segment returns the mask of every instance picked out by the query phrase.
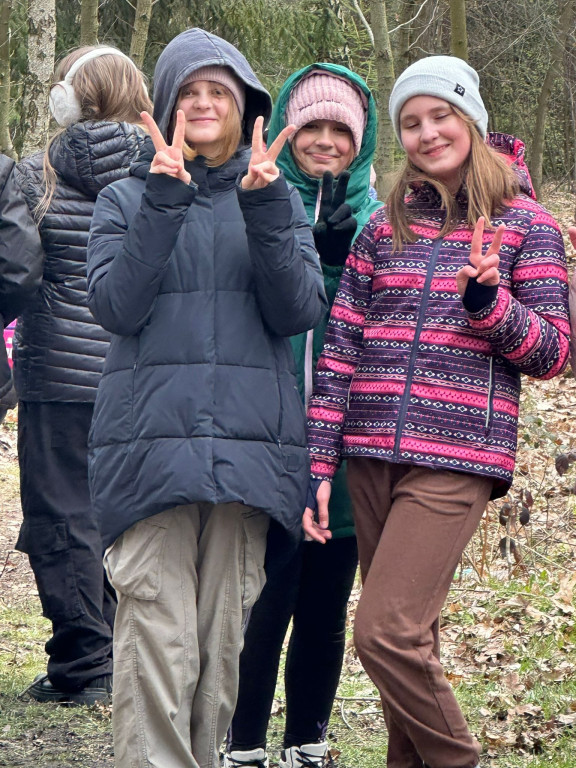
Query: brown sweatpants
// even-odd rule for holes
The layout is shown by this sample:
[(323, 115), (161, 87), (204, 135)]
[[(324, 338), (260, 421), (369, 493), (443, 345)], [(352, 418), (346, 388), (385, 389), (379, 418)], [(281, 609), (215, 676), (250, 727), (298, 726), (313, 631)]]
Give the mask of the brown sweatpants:
[(439, 615), (446, 598), (460, 557), (479, 522), (490, 495), (494, 481), (478, 475), (397, 464), (371, 458), (349, 458), (348, 463), (348, 484), (353, 503), (363, 587), (355, 618), (354, 637), (361, 662), (380, 693), (389, 735), (387, 768), (422, 768), (423, 763), (431, 768), (474, 768), (478, 765), (480, 746), (471, 735), (439, 660)]

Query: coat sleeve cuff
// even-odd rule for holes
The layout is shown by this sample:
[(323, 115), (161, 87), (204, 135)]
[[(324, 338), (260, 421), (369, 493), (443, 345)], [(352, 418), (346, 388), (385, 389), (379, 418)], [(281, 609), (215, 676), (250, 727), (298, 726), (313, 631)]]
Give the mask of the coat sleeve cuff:
[(271, 222), (276, 222), (282, 229), (290, 223), (292, 216), (292, 205), (286, 205), (290, 200), (290, 190), (281, 171), (278, 178), (263, 188), (247, 190), (241, 187), (242, 178), (247, 174), (243, 173), (239, 175), (236, 186), (239, 203), (244, 214), (249, 216), (251, 223), (255, 223), (261, 220), (268, 228)]
[(470, 324), (475, 330), (481, 334), (490, 334), (492, 330), (496, 327), (505, 315), (508, 309), (511, 299), (511, 295), (499, 285), (496, 296), (491, 304), (477, 312), (473, 313), (469, 313), (469, 320)]
[(198, 188), (196, 184), (192, 181), (188, 184), (167, 174), (158, 174), (149, 172), (146, 177), (145, 188), (145, 194), (148, 201), (153, 207), (159, 210), (169, 210), (176, 206), (188, 207), (193, 201), (196, 195)]
[(489, 286), (478, 282), (476, 277), (469, 278), (462, 301), (465, 308), (469, 313), (474, 314), (478, 313), (491, 306), (497, 297), (498, 289), (498, 285)]

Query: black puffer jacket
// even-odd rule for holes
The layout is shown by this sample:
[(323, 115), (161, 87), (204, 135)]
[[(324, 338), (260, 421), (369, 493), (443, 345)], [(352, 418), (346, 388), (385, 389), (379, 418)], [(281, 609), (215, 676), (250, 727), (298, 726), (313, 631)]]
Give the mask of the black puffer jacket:
[[(43, 254), (40, 238), (21, 191), (15, 182), (14, 175), (14, 161), (0, 154), (0, 332), (17, 317), (26, 305), (31, 302), (39, 287), (42, 278)], [(0, 399), (11, 389), (12, 381), (4, 343), (0, 343)]]
[[(109, 186), (98, 198), (92, 224), (88, 260), (89, 304), (95, 316), (113, 335), (97, 397), (91, 435), (90, 474), (93, 503), (99, 515), (105, 547), (136, 522), (174, 506), (198, 502), (239, 502), (264, 510), (294, 533), (299, 530), (308, 482), (305, 417), (297, 386), (293, 355), (288, 337), (316, 325), (326, 310), (323, 280), (308, 220), (299, 193), (281, 177), (261, 190), (244, 191), (237, 182), (248, 166), (249, 150), (240, 150), (222, 166), (209, 168), (201, 157), (186, 165), (194, 182), (189, 185), (168, 176), (147, 173), (154, 151), (149, 139), (132, 177)], [(246, 84), (246, 119), (261, 107), (265, 118), (270, 114), (270, 99), (239, 52), (227, 43), (198, 29), (175, 38), (182, 51), (166, 47), (156, 67), (155, 83), (166, 81), (155, 102), (155, 118), (166, 129), (165, 114), (172, 114), (173, 102), (161, 97), (172, 89), (174, 99), (184, 78), (209, 60), (229, 65)]]
[[(50, 160), (57, 173), (56, 189), (48, 210), (40, 224), (40, 233), (46, 256), (42, 286), (37, 299), (19, 319), (14, 339), (14, 376), (19, 398), (24, 401), (61, 402), (94, 402), (110, 335), (97, 324), (87, 306), (86, 293), (86, 252), (89, 229), (96, 198), (99, 192), (110, 183), (128, 175), (129, 166), (136, 158), (143, 141), (143, 134), (139, 128), (125, 123), (99, 121), (77, 123), (69, 127), (50, 147)], [(29, 207), (33, 211), (44, 193), (42, 165), (44, 154), (38, 153), (23, 160), (16, 166), (16, 180), (25, 194)]]

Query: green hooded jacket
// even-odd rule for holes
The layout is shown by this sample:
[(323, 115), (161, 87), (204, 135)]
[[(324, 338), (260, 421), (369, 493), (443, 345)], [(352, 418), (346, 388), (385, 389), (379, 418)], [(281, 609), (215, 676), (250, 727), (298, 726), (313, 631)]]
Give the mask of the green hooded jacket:
[[(347, 169), (350, 173), (346, 202), (351, 206), (353, 215), (357, 221), (356, 235), (360, 232), (372, 213), (383, 205), (369, 197), (370, 173), (377, 137), (377, 121), (375, 100), (364, 80), (346, 67), (329, 63), (314, 63), (292, 74), (283, 85), (272, 112), (267, 141), (271, 143), (286, 125), (285, 114), (291, 91), (300, 80), (312, 70), (323, 70), (348, 80), (364, 93), (368, 102), (366, 125), (359, 154)], [(324, 345), (324, 336), (329, 316), (329, 309), (314, 331), (312, 347), (307, 356), (307, 333), (291, 338), (296, 364), (300, 393), (304, 401), (309, 393), (310, 383)], [(276, 161), (288, 181), (298, 189), (302, 198), (310, 223), (314, 225), (318, 198), (320, 193), (321, 179), (310, 177), (299, 168), (292, 155), (290, 143), (286, 143)], [(330, 528), (335, 538), (354, 535), (351, 504), (346, 485), (344, 465), (333, 479), (330, 506)], [(335, 298), (343, 267), (322, 264), (326, 292), (330, 309)]]

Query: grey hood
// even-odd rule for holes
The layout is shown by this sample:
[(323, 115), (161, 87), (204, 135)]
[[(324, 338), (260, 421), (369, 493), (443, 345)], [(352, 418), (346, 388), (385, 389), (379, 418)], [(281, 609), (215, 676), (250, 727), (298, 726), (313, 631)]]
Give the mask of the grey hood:
[(259, 81), (246, 59), (235, 47), (220, 37), (198, 28), (192, 28), (178, 35), (164, 49), (157, 62), (154, 75), (154, 118), (164, 136), (168, 141), (171, 119), (180, 86), (189, 75), (201, 67), (218, 65), (230, 67), (246, 86), (246, 103), (243, 121), (244, 140), (250, 143), (255, 119), (260, 115), (264, 116), (266, 125), (271, 114), (272, 104), (270, 95)]

